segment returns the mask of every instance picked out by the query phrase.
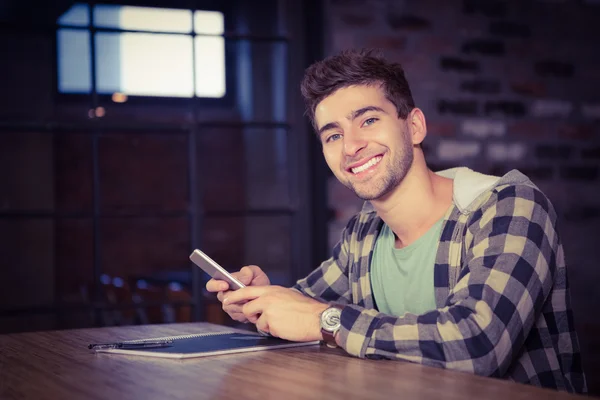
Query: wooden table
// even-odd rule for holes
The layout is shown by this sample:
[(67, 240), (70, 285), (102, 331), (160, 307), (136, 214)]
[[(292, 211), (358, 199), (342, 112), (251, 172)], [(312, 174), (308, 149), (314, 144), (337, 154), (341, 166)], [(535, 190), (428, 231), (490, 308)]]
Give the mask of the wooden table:
[(183, 399), (187, 398), (234, 399), (296, 399), (359, 398), (450, 399), (483, 398), (508, 400), (525, 399), (565, 399), (577, 396), (491, 378), (486, 378), (399, 361), (381, 360), (362, 360), (348, 356), (343, 350), (317, 346), (246, 353), (180, 360), (113, 354), (91, 353), (86, 346), (90, 343), (225, 330), (229, 328), (203, 323), (154, 325), (59, 331), (53, 331), (0, 335), (0, 399)]

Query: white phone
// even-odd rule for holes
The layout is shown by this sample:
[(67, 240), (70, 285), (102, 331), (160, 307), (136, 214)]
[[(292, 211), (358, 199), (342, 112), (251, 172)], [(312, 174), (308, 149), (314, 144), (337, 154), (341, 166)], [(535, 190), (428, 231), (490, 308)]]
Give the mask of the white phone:
[(207, 255), (196, 248), (190, 256), (190, 260), (211, 276), (212, 278), (225, 281), (229, 284), (230, 290), (236, 290), (245, 287), (245, 285), (237, 279)]

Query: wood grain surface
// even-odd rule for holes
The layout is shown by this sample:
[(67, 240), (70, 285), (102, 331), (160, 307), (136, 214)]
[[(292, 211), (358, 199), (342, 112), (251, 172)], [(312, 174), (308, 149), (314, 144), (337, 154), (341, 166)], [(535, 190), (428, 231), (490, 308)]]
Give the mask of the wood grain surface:
[(0, 399), (236, 399), (301, 399), (354, 398), (453, 399), (565, 399), (579, 397), (553, 391), (491, 378), (487, 378), (399, 361), (381, 360), (362, 360), (348, 356), (343, 350), (320, 346), (264, 351), (180, 360), (92, 352), (86, 348), (89, 343), (95, 343), (185, 334), (231, 330), (230, 328), (204, 323), (153, 325), (39, 332), (0, 335)]

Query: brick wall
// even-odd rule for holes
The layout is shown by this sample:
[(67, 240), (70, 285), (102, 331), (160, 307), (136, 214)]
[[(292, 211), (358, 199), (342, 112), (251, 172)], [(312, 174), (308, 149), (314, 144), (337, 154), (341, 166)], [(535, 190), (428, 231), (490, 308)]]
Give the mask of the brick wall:
[[(600, 35), (600, 3), (589, 0), (520, 1), (472, 0), (456, 1), (416, 0), (394, 1), (368, 0), (328, 0), (325, 5), (326, 25), (325, 45), (328, 55), (350, 47), (379, 47), (390, 59), (403, 63), (417, 104), (427, 116), (428, 136), (424, 143), (428, 162), (434, 170), (463, 165), (485, 173), (502, 174), (513, 168), (523, 171), (551, 198), (560, 215), (560, 227), (570, 272), (574, 309), (592, 392), (600, 393), (600, 380), (594, 372), (600, 368), (600, 326), (593, 313), (600, 305), (600, 294), (595, 287), (600, 277), (598, 235), (600, 216), (599, 196), (600, 138), (600, 53), (597, 42)], [(331, 176), (329, 198), (335, 217), (330, 226), (330, 245), (338, 241), (340, 231), (349, 217), (360, 208), (361, 203)]]

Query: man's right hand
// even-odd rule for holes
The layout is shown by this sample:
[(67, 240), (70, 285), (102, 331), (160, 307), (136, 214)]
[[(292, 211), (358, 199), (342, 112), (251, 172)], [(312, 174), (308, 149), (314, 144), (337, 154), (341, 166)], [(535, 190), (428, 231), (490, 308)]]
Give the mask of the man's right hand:
[[(260, 267), (253, 265), (245, 266), (238, 272), (233, 273), (231, 274), (247, 286), (261, 286), (270, 285), (270, 280)], [(206, 285), (206, 289), (210, 292), (217, 292), (217, 299), (222, 302), (227, 292), (229, 292), (229, 286), (227, 282), (220, 280), (210, 279)], [(249, 321), (242, 312), (243, 303), (237, 303), (235, 304), (228, 304), (223, 306), (223, 310), (233, 319), (244, 323)]]

